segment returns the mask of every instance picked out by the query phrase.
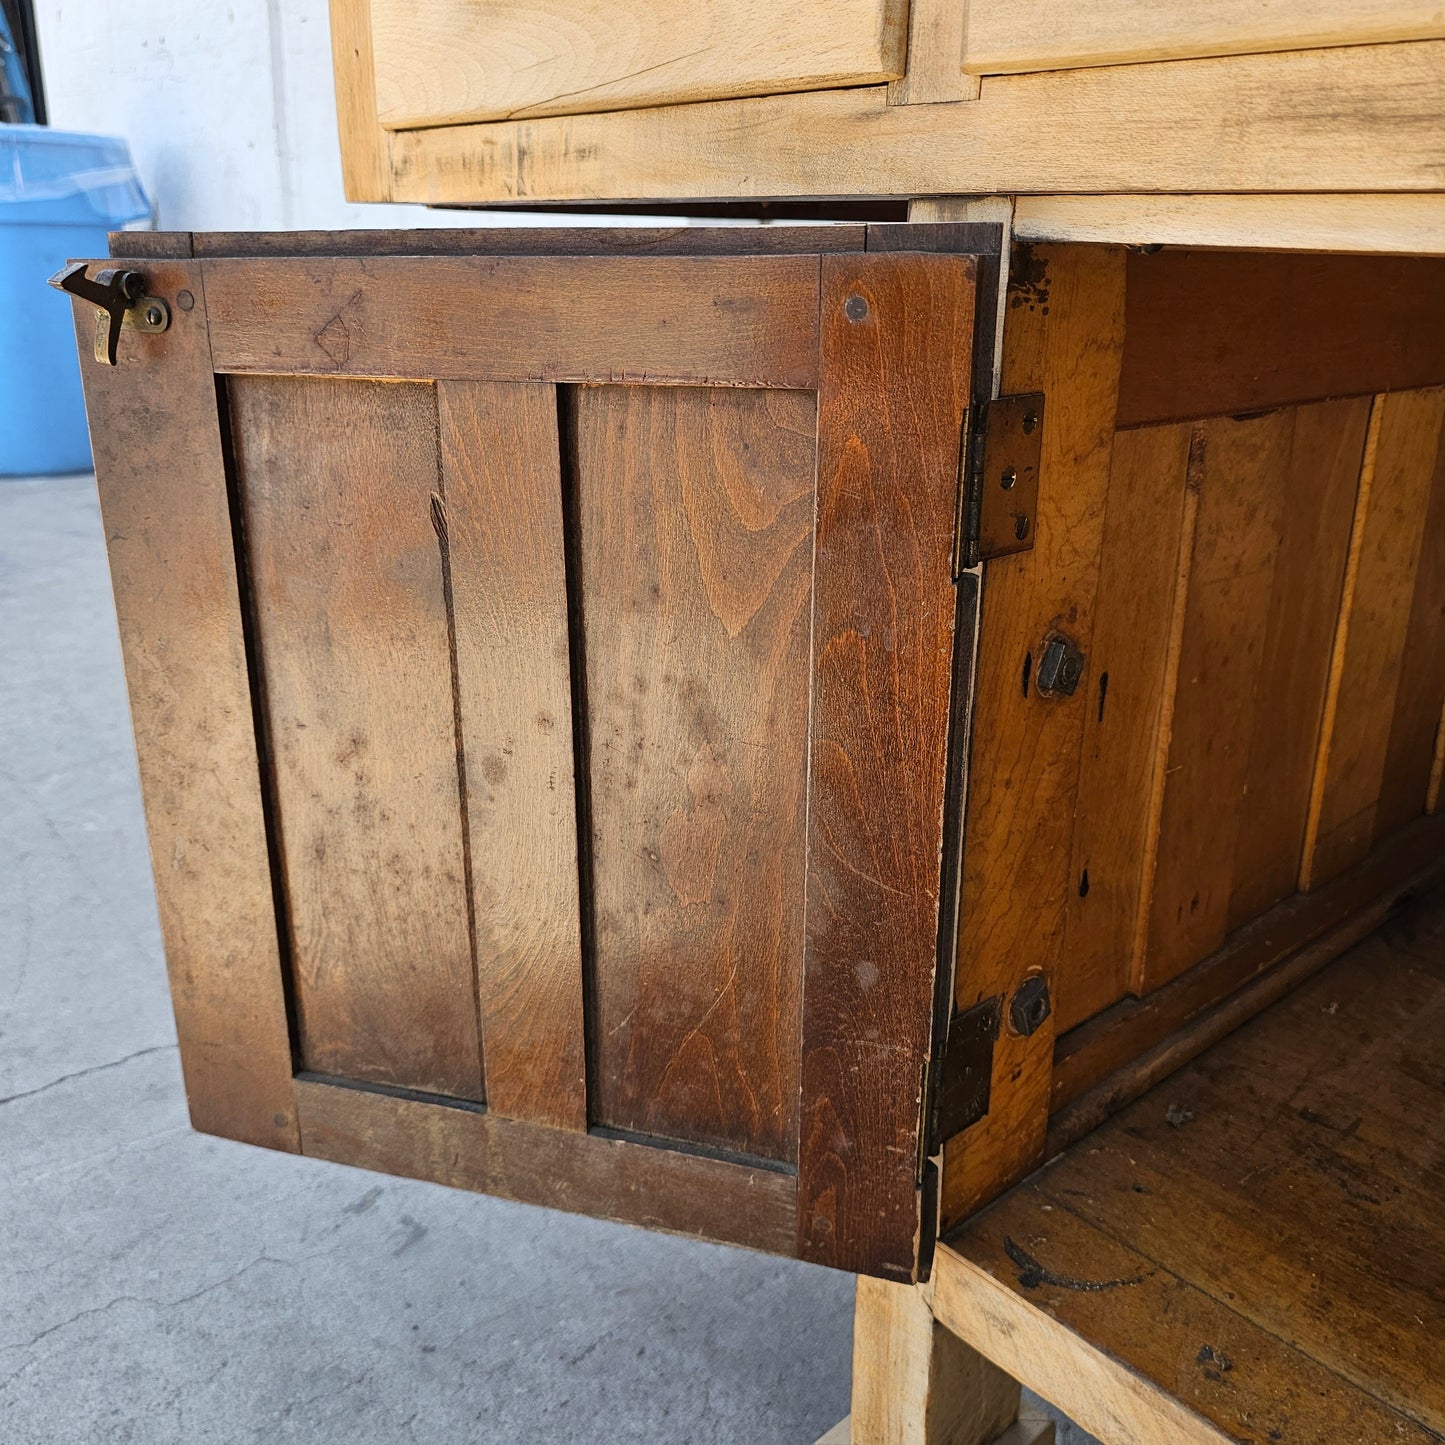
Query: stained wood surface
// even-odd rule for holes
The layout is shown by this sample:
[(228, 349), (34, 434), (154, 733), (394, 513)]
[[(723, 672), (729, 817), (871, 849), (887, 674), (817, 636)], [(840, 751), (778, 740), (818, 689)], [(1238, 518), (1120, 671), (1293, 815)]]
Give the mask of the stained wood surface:
[[(1430, 711), (1444, 686), (1436, 644), (1417, 635), (1424, 654), (1405, 656), (1419, 567), (1430, 523), (1437, 473), (1445, 477), (1440, 457), (1445, 416), (1445, 388), (1385, 396), (1376, 400), (1362, 474), (1317, 759), (1300, 886), (1314, 888), (1364, 856), (1377, 835), (1376, 815), (1390, 757), (1392, 727), (1403, 686), (1407, 717), (1421, 695)], [(1420, 625), (1434, 632), (1441, 604), (1435, 540), (1431, 534), (1427, 589)], [(1421, 763), (1415, 780), (1428, 787), (1428, 767)], [(1401, 812), (1400, 799), (1391, 794), (1388, 817)]]
[(162, 336), (125, 331), (114, 369), (93, 360), (94, 307), (76, 302), (77, 339), (132, 713), (161, 924), (188, 1101), (196, 1129), (292, 1152), (299, 1148), (280, 956), (240, 592), (200, 267), (168, 261), (146, 267), (152, 293), (172, 300), (184, 288), (196, 299), (191, 311), (172, 307), (172, 325)]
[(630, 1141), (542, 1128), (496, 1117), (485, 1111), (301, 1078), (295, 1084), (303, 1152), (310, 1156), (517, 1200), (785, 1255), (794, 1249), (796, 1179), (789, 1174)]
[(1260, 6), (1245, 0), (1193, 0), (1189, 4), (1161, 7), (1139, 0), (1123, 4), (1094, 0), (1065, 5), (1053, 0), (968, 0), (967, 44), (963, 68), (980, 75), (1329, 47), (1437, 38), (1445, 33), (1445, 20), (1429, 0), (1414, 4), (1391, 0), (1298, 0), (1287, 7)]
[(1057, 1110), (1092, 1089), (1105, 1086), (1113, 1075), (1177, 1036), (1188, 1032), (1201, 1017), (1273, 970), (1286, 970), (1291, 953), (1349, 924), (1350, 920), (1377, 906), (1386, 911), (1435, 869), (1445, 848), (1445, 820), (1426, 817), (1381, 842), (1367, 859), (1312, 893), (1293, 896), (1230, 935), (1224, 947), (1144, 998), (1125, 998), (1059, 1037), (1055, 1048), (1051, 1106)]
[(807, 765), (809, 627), (811, 618), (817, 403), (814, 393), (599, 386), (576, 394), (574, 466), (586, 683), (594, 923), (594, 1117), (599, 1123), (786, 1160), (796, 1160)]
[(939, 889), (955, 602), (951, 568), (960, 422), (969, 397), (976, 269), (970, 257), (880, 253), (823, 259), (815, 596), (813, 611), (811, 757), (799, 1164), (799, 1256), (816, 1262), (904, 1279), (913, 1277), (920, 1204), (916, 1186), (923, 1067), (931, 1045), (933, 991), (939, 944)]
[(1435, 122), (1445, 63), (1445, 42), (1422, 42), (984, 77), (978, 100), (948, 105), (890, 105), (886, 86), (397, 133), (391, 147), (391, 199), (421, 202), (647, 198), (964, 195), (1148, 192), (1178, 193), (1438, 191), (1445, 188), (1445, 140)]
[(1177, 673), (1170, 657), (1181, 565), (1188, 566), (1199, 489), (1188, 485), (1192, 429), (1187, 423), (1120, 433), (1114, 438), (1086, 706), (1083, 710), (1077, 800), (1073, 832), (1071, 877), (1076, 881), (1066, 900), (1067, 967), (1059, 970), (1055, 993), (1056, 1029), (1064, 1032), (1118, 999), (1128, 988), (1130, 959), (1146, 884), (1145, 860), (1158, 838), (1155, 823), (1158, 732)]
[(440, 534), (451, 615), (458, 757), (465, 794), (464, 820), (478, 1004), (485, 1047), (486, 1096), (491, 1110), (508, 1118), (585, 1131), (587, 1107), (568, 610), (564, 561), (562, 494), (555, 389), (548, 385), (448, 381), (437, 386), (439, 479), (433, 522)]
[(1291, 403), (1429, 386), (1445, 381), (1445, 260), (1427, 257), (1311, 256), (1196, 251), (1169, 247), (1153, 255), (1130, 254), (1125, 359), (1120, 385), (1118, 424), (1125, 426), (1255, 411)]
[[(1048, 397), (1040, 473), (1070, 478), (1067, 486), (1041, 488), (1034, 550), (985, 565), (973, 733), (976, 750), (970, 779), (955, 985), (955, 1005), (964, 1010), (991, 996), (1011, 997), (1028, 974), (1041, 972), (1057, 985), (1069, 895), (1077, 892), (1072, 844), (1084, 714), (1097, 706), (1095, 677), (1089, 670), (1074, 697), (1038, 695), (1034, 679), (1045, 635), (1059, 627), (1088, 655), (1114, 430), (1114, 402), (1122, 344), (1124, 253), (1112, 250), (1022, 249), (1012, 257), (1001, 386), (1008, 393), (1044, 390)], [(1054, 1032), (1053, 1017), (1027, 1039), (1006, 1028), (995, 1045), (991, 1112), (945, 1148), (942, 1209), (944, 1220), (960, 1217), (1034, 1164), (1043, 1144)]]
[(227, 387), (270, 741), (301, 1060), (315, 1071), (474, 1099), (483, 1093), (468, 911), (445, 581), (432, 501), (438, 474), (436, 400), (431, 386), (284, 377), (231, 378)]
[(481, 24), (476, 7), (461, 0), (429, 0), (421, 5), (397, 0), (370, 0), (375, 67), (375, 102), (380, 123), (389, 128), (447, 125), (483, 119), (551, 115), (860, 84), (902, 75), (906, 41), (906, 5), (900, 0), (814, 0), (778, 7), (751, 0), (714, 0), (708, 5), (669, 0), (619, 6), (600, 0), (493, 0)]
[(1441, 1248), (1438, 1197), (1443, 1183), (1438, 1094), (1445, 1009), (1445, 904), (1436, 893), (1092, 1134), (1053, 1165), (976, 1218), (940, 1252), (935, 1302), (945, 1322), (969, 1305), (1024, 1326), (1008, 1339), (993, 1325), (963, 1330), (966, 1339), (1074, 1417), (1109, 1440), (1147, 1438), (1109, 1415), (1110, 1402), (1090, 1390), (1104, 1356), (1133, 1372), (1132, 1395), (1169, 1396), (1227, 1437), (1302, 1442), (1433, 1440), (1445, 1429), (1445, 1384), (1438, 1368), (1445, 1328), (1445, 1251)]
[(817, 258), (800, 256), (708, 257), (434, 257), (213, 260), (204, 263), (212, 310), (212, 350), (217, 370), (477, 380), (666, 381), (697, 384), (810, 387), (817, 373)]

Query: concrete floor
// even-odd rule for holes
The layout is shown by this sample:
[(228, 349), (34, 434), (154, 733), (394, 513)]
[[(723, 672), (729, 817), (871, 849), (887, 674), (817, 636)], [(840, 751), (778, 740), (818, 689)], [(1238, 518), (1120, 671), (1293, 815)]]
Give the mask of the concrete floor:
[[(250, 1148), (190, 1132), (175, 1049), (100, 522), (90, 477), (0, 483), (0, 1443), (32, 1445), (390, 1442), (755, 1442), (808, 1445), (848, 1411), (852, 1279), (829, 1271)], [(1071, 1426), (1059, 1445), (1086, 1445)]]

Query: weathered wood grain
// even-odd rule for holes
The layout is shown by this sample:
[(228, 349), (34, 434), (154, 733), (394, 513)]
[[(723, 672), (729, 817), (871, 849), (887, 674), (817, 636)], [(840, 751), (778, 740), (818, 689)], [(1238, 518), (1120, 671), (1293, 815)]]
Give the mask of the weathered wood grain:
[(1384, 780), (1395, 706), (1405, 668), (1404, 651), (1445, 419), (1445, 388), (1384, 395), (1376, 400), (1357, 503), (1343, 600), (1336, 634), (1301, 871), (1301, 888), (1312, 889), (1365, 856), (1375, 835), (1376, 810)]
[[(291, 1054), (240, 590), (200, 267), (184, 262), (154, 262), (144, 268), (151, 291), (173, 302), (172, 325), (163, 335), (123, 332), (116, 368), (93, 360), (94, 307), (76, 302), (77, 337), (135, 735), (163, 939), (191, 1119), (199, 1130), (291, 1152), (299, 1147), (291, 1077)], [(190, 311), (173, 306), (180, 290), (189, 290), (196, 302)]]
[(375, 57), (375, 106), (381, 125), (395, 129), (694, 102), (723, 97), (863, 84), (902, 75), (906, 48), (905, 0), (799, 0), (783, 7), (752, 0), (715, 0), (704, 6), (685, 0), (652, 0), (645, 6), (620, 7), (605, 0), (492, 0), (480, 24), (477, 9), (465, 0), (370, 0)]
[(811, 388), (817, 369), (817, 259), (809, 256), (739, 257), (473, 257), (208, 260), (203, 264), (212, 299), (212, 349), (217, 369), (228, 371), (479, 380), (626, 381)]
[(969, 399), (975, 287), (971, 257), (877, 252), (823, 259), (808, 864), (799, 1163), (799, 1255), (821, 1263), (908, 1280), (916, 1272), (919, 1201), (916, 1185), (923, 1071), (931, 1045), (934, 979), (938, 960), (941, 853), (955, 607), (951, 570), (960, 424)]
[(1167, 981), (1220, 946), (1228, 929), (1236, 849), (1249, 771), (1251, 734), (1259, 702), (1272, 583), (1293, 425), (1292, 413), (1281, 411), (1248, 420), (1219, 419), (1202, 424), (1198, 521), (1194, 536), (1158, 836), (1148, 868), (1146, 952), (1134, 960), (1131, 989), (1142, 993)]
[(383, 202), (390, 199), (391, 165), (387, 139), (378, 119), (371, 7), (370, 0), (330, 0), (329, 9), (334, 83), (344, 192), (353, 201)]
[[(1044, 637), (1057, 627), (1088, 656), (1114, 433), (1114, 404), (1123, 339), (1125, 254), (1110, 248), (1017, 248), (1011, 267), (1001, 387), (1007, 393), (1043, 390), (1049, 398), (1043, 431), (1041, 473), (1069, 479), (1067, 485), (1041, 488), (1034, 550), (986, 564), (973, 725), (976, 753), (970, 775), (955, 986), (955, 1005), (963, 1010), (997, 994), (1009, 998), (1031, 972), (1058, 981), (1069, 895), (1077, 891), (1072, 845), (1084, 714), (1097, 707), (1096, 678), (1088, 669), (1074, 697), (1038, 695), (1034, 681)], [(1006, 1028), (995, 1045), (991, 1112), (945, 1148), (941, 1210), (944, 1221), (958, 1218), (1031, 1168), (1043, 1146), (1054, 1031), (1053, 1017), (1026, 1039)]]
[(303, 1078), (295, 1082), (303, 1152), (310, 1156), (511, 1199), (785, 1255), (793, 1249), (796, 1179), (789, 1174), (633, 1141), (544, 1128), (492, 1116), (486, 1111)]
[(595, 945), (592, 974), (596, 1122), (790, 1161), (796, 1158), (805, 850), (805, 813), (817, 406), (813, 392), (601, 386), (577, 392), (574, 427), (576, 507), (585, 663)]
[(550, 385), (447, 381), (437, 387), (440, 484), (435, 520), (442, 536), (452, 616), (453, 656), (477, 983), (489, 1110), (499, 1115), (560, 1128), (586, 1130), (587, 1110), (569, 641), (556, 392)]
[(316, 1071), (469, 1098), (483, 1096), (469, 930), (447, 611), (441, 549), (432, 516), (438, 471), (436, 398), (430, 386), (289, 377), (232, 377), (226, 387), (254, 598), (262, 690), (274, 763), (275, 809), (282, 851), (301, 1060)]

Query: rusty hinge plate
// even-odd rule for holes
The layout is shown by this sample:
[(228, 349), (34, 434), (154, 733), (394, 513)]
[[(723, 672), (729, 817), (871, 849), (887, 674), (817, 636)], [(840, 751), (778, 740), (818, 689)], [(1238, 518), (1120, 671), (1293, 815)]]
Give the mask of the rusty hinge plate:
[(998, 398), (971, 408), (961, 462), (961, 493), (962, 517), (959, 568), (971, 567), (984, 560), (1033, 548), (1045, 403), (1044, 393), (1030, 393)]
[(991, 1080), (994, 1044), (999, 1035), (1003, 1000), (999, 995), (953, 1015), (942, 1056), (937, 1065), (931, 1109), (930, 1152), (986, 1115), (990, 1106)]

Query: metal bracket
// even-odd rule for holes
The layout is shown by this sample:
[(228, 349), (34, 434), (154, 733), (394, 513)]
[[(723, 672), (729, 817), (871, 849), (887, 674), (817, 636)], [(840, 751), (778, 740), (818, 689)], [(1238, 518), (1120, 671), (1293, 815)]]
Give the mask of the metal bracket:
[(49, 284), (96, 306), (94, 357), (99, 364), (116, 366), (119, 334), (122, 327), (153, 333), (165, 332), (170, 323), (170, 308), (163, 299), (146, 294), (146, 280), (140, 272), (121, 268), (103, 268), (93, 279), (87, 276), (87, 263), (74, 261), (49, 278)]
[(985, 560), (1033, 548), (1045, 403), (1043, 392), (997, 398), (970, 408), (960, 462), (960, 507), (955, 573)]
[(994, 1044), (1000, 1033), (1003, 996), (995, 996), (953, 1016), (942, 1055), (935, 1068), (929, 1131), (930, 1152), (986, 1115), (989, 1111)]

